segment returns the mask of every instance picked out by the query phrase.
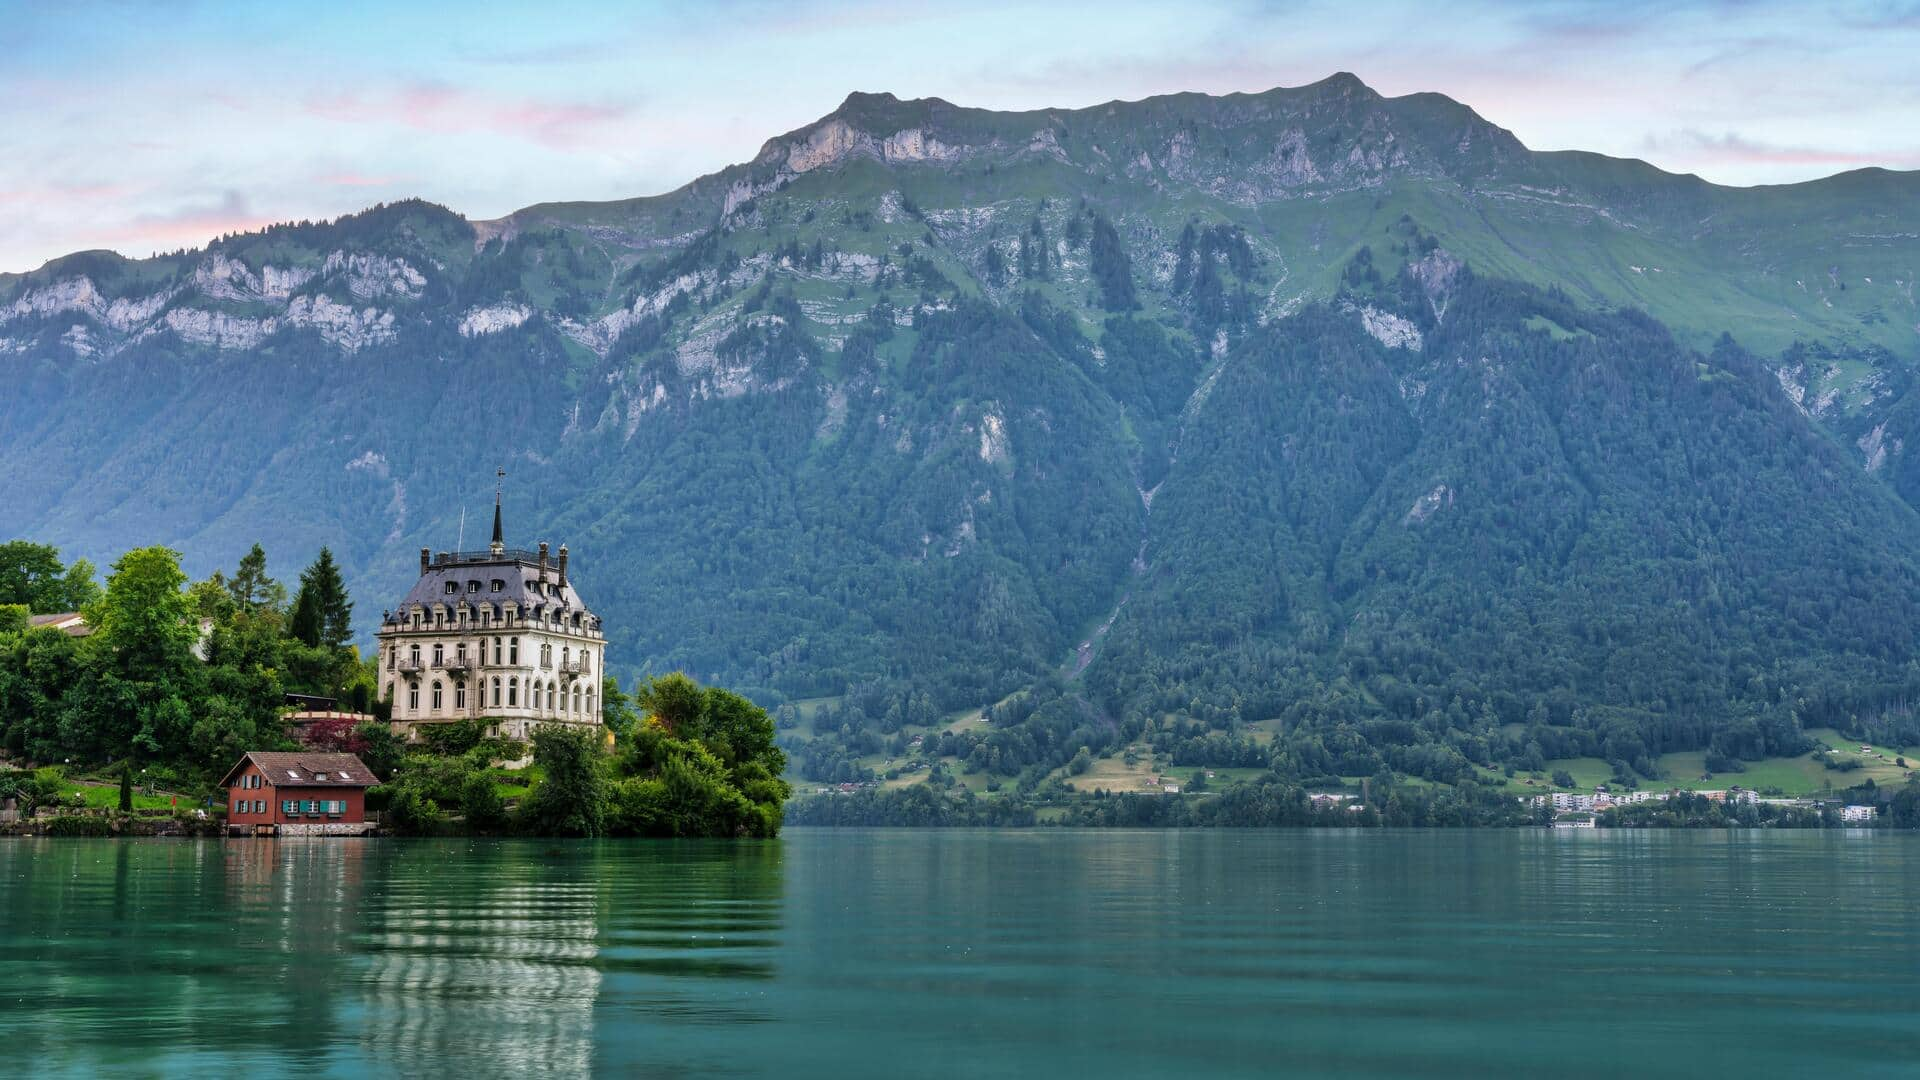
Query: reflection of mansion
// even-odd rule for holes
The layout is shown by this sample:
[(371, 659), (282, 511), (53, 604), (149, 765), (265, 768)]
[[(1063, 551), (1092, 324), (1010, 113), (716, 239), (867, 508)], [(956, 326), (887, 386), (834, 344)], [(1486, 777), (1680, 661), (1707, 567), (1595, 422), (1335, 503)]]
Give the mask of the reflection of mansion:
[(490, 720), (489, 733), (525, 739), (541, 723), (599, 724), (599, 665), (605, 645), (599, 618), (586, 608), (568, 580), (568, 549), (562, 545), (551, 559), (545, 541), (534, 551), (507, 549), (503, 542), (499, 502), (496, 498), (492, 543), (487, 551), (420, 553), (420, 578), (396, 610), (385, 612), (378, 634), (382, 693), (391, 703), (394, 729), (412, 740), (421, 725), (475, 718)]

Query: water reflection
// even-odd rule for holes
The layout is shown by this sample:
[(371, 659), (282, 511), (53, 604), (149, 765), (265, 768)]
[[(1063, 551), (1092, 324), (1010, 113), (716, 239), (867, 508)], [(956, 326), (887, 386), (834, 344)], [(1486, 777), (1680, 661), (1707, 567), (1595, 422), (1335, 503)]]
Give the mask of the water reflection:
[(608, 845), (495, 842), (231, 841), (227, 842), (20, 840), (0, 843), (0, 962), (11, 1007), (0, 1013), (0, 1039), (54, 1073), (174, 1073), (252, 1067), (277, 1075), (584, 1074), (595, 1068), (600, 1027), (625, 1032), (614, 1055), (656, 1060), (630, 1037), (651, 1025), (754, 1023), (766, 1019), (758, 1003), (730, 998), (723, 987), (774, 977), (783, 881), (778, 845)]
[(795, 832), (774, 844), (0, 840), (0, 1041), (38, 1075), (611, 1075), (1247, 1075), (1478, 1076), (1493, 1072), (1776, 1075), (1904, 1070), (1920, 1004), (1920, 836), (1549, 832)]

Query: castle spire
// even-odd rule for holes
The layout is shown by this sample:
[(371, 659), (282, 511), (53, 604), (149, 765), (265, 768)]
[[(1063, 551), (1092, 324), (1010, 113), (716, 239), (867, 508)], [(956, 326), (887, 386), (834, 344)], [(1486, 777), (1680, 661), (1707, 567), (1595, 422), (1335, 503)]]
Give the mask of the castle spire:
[(491, 553), (497, 557), (503, 554), (504, 550), (503, 532), (501, 510), (501, 487), (505, 475), (504, 468), (496, 468), (496, 500), (494, 516), (492, 537), (490, 547)]

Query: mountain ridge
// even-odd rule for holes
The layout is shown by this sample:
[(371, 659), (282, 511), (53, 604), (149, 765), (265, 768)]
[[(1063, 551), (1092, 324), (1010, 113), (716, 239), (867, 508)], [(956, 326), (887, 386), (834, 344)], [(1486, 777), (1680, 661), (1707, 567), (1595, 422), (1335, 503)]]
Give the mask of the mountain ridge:
[(607, 620), (610, 665), (626, 674), (675, 668), (813, 710), (786, 718), (804, 776), (856, 776), (945, 713), (984, 708), (992, 720), (947, 754), (992, 775), (1034, 783), (1077, 753), (1146, 738), (1203, 763), (1278, 760), (1296, 777), (1398, 771), (1446, 782), (1536, 757), (1605, 756), (1628, 771), (1678, 748), (1738, 756), (1791, 750), (1802, 727), (1911, 723), (1919, 489), (1919, 215), (1902, 174), (1856, 175), (1789, 189), (1720, 189), (1630, 161), (1538, 152), (1442, 95), (1381, 98), (1356, 78), (1250, 95), (1182, 95), (1016, 115), (862, 94), (741, 162), (663, 195), (608, 203), (543, 203), (485, 223), (418, 200), (218, 240), (203, 251), (138, 261), (80, 252), (0, 286), (0, 356), (17, 390), (0, 404), (11, 533), (107, 562), (132, 541), (178, 546), (201, 575), (262, 540), (278, 564), (331, 544), (368, 621), (403, 590), (418, 549), (452, 545), (461, 508), (509, 468), (508, 530), (569, 542), (581, 591)]

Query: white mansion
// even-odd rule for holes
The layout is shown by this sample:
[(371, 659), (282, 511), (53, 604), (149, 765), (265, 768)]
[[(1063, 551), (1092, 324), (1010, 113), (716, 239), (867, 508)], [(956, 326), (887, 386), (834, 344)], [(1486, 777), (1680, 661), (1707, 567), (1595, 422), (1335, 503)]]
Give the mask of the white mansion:
[(479, 717), (489, 721), (488, 733), (525, 739), (539, 723), (600, 724), (599, 666), (605, 650), (600, 618), (588, 611), (568, 580), (566, 546), (551, 560), (544, 541), (535, 552), (505, 548), (497, 499), (492, 544), (485, 552), (420, 553), (420, 578), (397, 608), (384, 614), (378, 636), (383, 696), (391, 702), (394, 730), (412, 741), (419, 726)]

